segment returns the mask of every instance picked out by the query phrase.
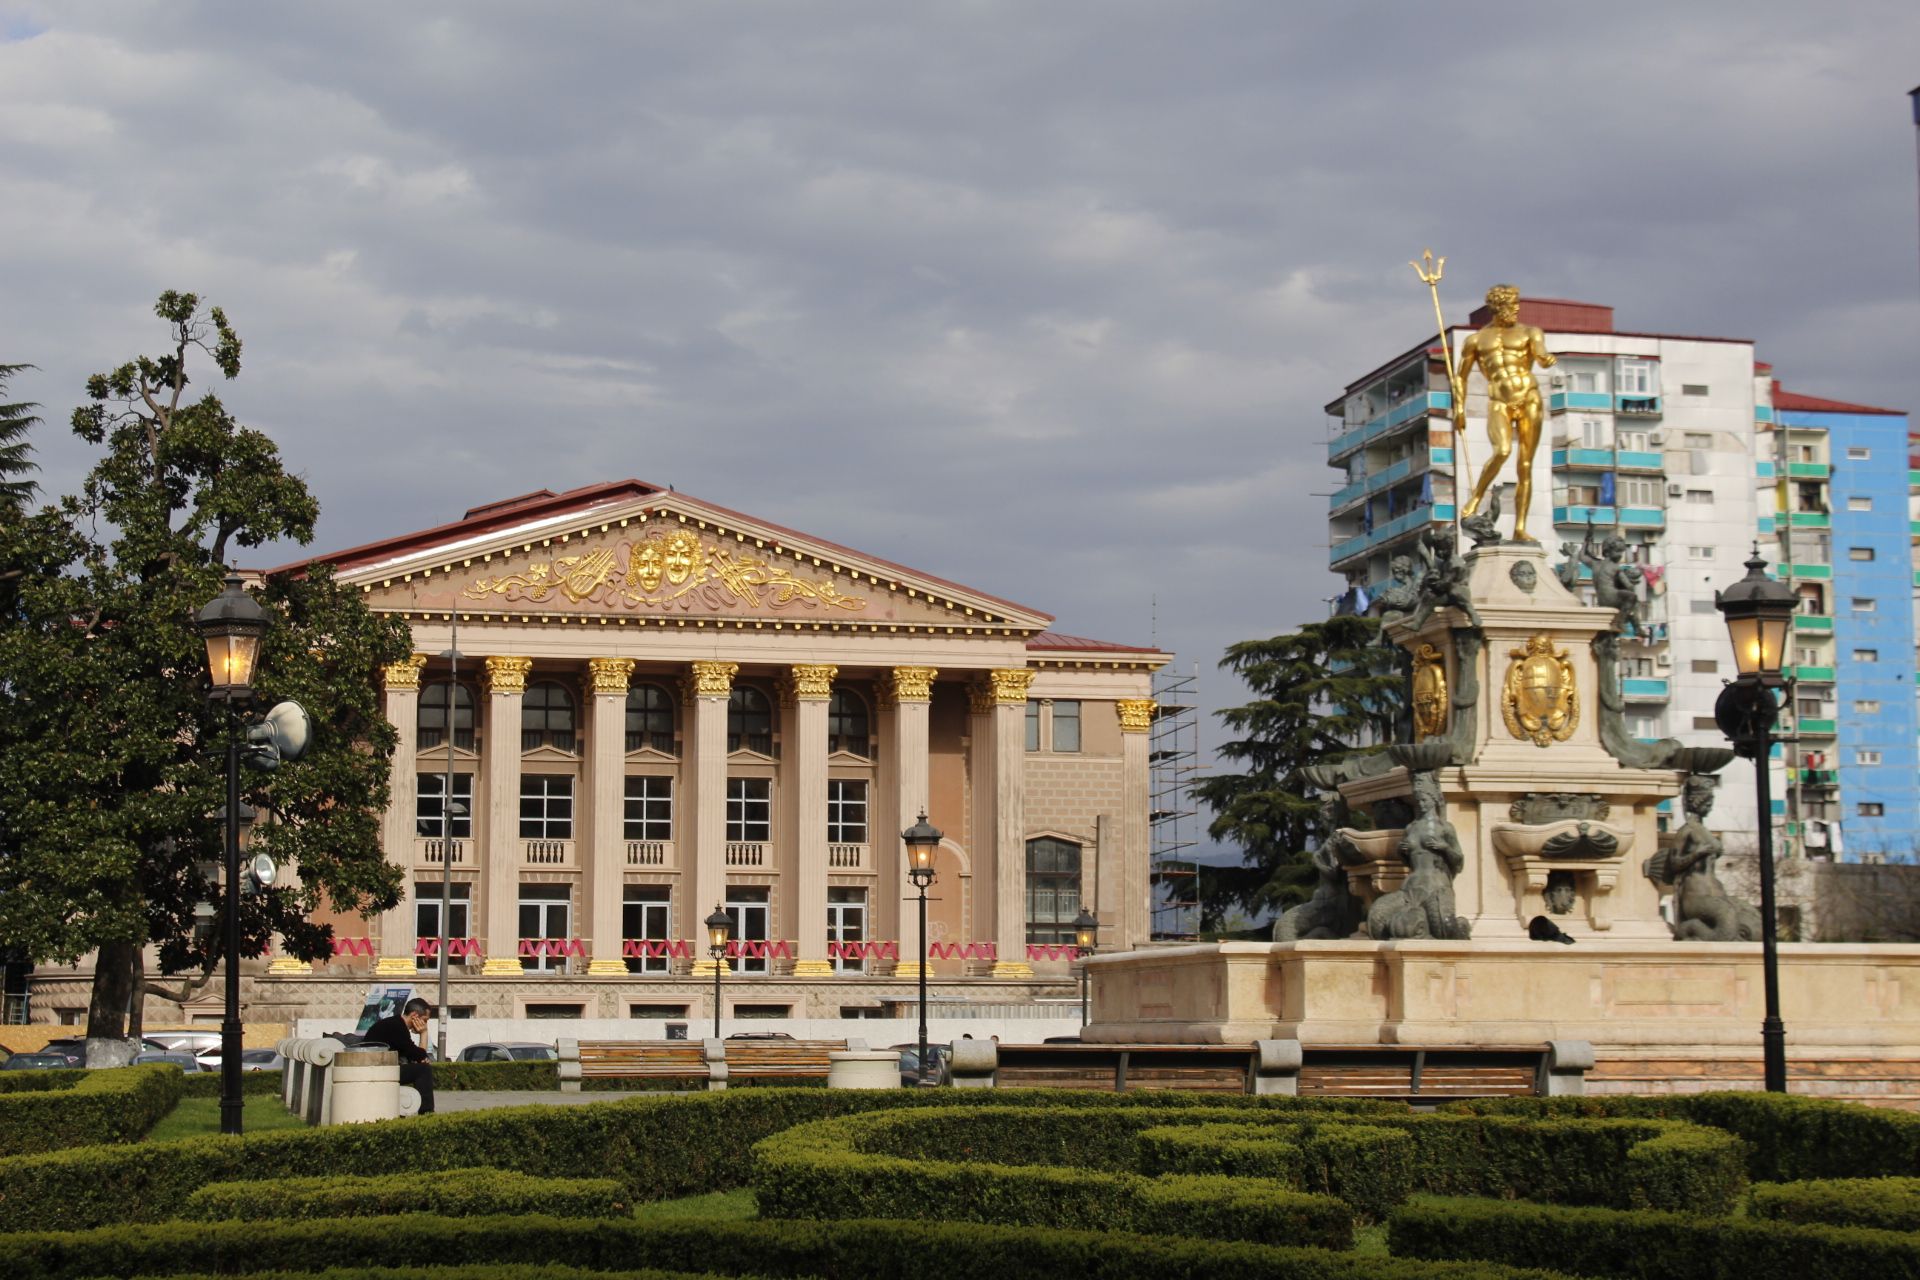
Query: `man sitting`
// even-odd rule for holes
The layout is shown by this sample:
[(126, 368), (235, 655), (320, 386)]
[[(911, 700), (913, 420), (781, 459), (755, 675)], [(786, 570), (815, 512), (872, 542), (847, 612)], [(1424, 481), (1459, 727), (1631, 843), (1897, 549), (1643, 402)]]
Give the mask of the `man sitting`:
[(412, 1087), (419, 1093), (421, 1102), (419, 1114), (426, 1115), (434, 1112), (433, 1075), (428, 1053), (418, 1045), (418, 1037), (426, 1031), (432, 1008), (427, 1000), (415, 997), (407, 1002), (401, 1012), (376, 1021), (365, 1034), (362, 1045), (377, 1044), (394, 1050), (400, 1056), (399, 1084)]

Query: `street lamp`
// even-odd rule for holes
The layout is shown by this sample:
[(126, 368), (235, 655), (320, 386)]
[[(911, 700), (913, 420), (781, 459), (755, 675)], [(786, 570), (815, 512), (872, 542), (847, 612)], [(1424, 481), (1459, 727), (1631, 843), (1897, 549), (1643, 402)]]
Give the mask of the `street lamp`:
[(1733, 743), (1736, 753), (1755, 761), (1762, 930), (1765, 1013), (1761, 1031), (1765, 1090), (1786, 1092), (1784, 1029), (1780, 1016), (1777, 950), (1777, 920), (1771, 827), (1770, 758), (1779, 707), (1775, 689), (1782, 685), (1781, 662), (1798, 599), (1788, 586), (1767, 576), (1765, 563), (1756, 547), (1746, 565), (1747, 577), (1715, 596), (1716, 607), (1724, 616), (1735, 654), (1738, 677), (1725, 686), (1714, 707), (1716, 724)]
[(446, 755), (442, 799), (442, 888), (439, 921), (437, 1057), (446, 1061), (450, 1015), (449, 1000), (449, 930), (451, 866), (453, 846), (453, 820), (457, 811), (465, 812), (454, 800), (454, 748), (457, 734), (458, 672), (461, 655), (457, 649), (457, 612), (449, 614), (450, 629), (449, 648), (450, 671), (447, 687), (443, 749)]
[(228, 735), (225, 766), (227, 799), (224, 829), (226, 995), (221, 1034), (221, 1133), (235, 1135), (242, 1134), (241, 1064), (242, 1060), (242, 1031), (239, 999), (240, 799), (239, 770), (242, 746), (241, 708), (253, 698), (252, 684), (262, 640), (270, 622), (267, 613), (244, 588), (238, 573), (228, 573), (222, 593), (200, 610), (192, 626), (207, 648), (210, 702), (226, 704)]
[(1074, 922), (1077, 952), (1082, 958), (1081, 974), (1082, 1000), (1082, 1028), (1090, 1023), (1090, 969), (1083, 961), (1097, 950), (1098, 917), (1083, 905)]
[(732, 918), (717, 904), (715, 910), (704, 922), (709, 936), (709, 951), (714, 960), (714, 1039), (718, 1040), (721, 1035), (721, 985), (726, 966), (726, 956), (729, 938), (732, 928)]
[(915, 825), (901, 833), (909, 855), (909, 875), (918, 892), (919, 948), (918, 993), (918, 1084), (927, 1083), (927, 962), (928, 954), (927, 931), (927, 889), (935, 879), (934, 858), (944, 834), (930, 824), (923, 808)]

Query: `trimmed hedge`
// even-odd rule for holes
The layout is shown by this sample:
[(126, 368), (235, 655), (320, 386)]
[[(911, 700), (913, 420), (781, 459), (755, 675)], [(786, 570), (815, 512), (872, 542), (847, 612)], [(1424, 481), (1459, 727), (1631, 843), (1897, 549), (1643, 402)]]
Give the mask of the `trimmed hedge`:
[(161, 1063), (114, 1069), (8, 1073), (22, 1075), (45, 1074), (79, 1078), (47, 1089), (0, 1094), (0, 1152), (21, 1155), (136, 1141), (175, 1106), (181, 1096), (184, 1078), (178, 1067)]
[(1511, 1098), (1449, 1103), (1442, 1112), (1541, 1117), (1632, 1117), (1678, 1119), (1734, 1133), (1749, 1144), (1748, 1175), (1755, 1182), (1906, 1176), (1920, 1169), (1920, 1113), (1877, 1108), (1839, 1100), (1757, 1092), (1721, 1092), (1659, 1097)]
[(1748, 1211), (1754, 1218), (1842, 1226), (1858, 1226), (1897, 1231), (1920, 1231), (1920, 1176), (1872, 1179), (1843, 1179), (1756, 1185), (1752, 1190)]
[(1196, 1111), (1310, 1112), (1327, 1109), (1307, 1100), (1208, 1094), (1073, 1093), (1045, 1090), (925, 1090), (731, 1089), (723, 1093), (649, 1096), (574, 1107), (529, 1107), (443, 1114), (380, 1123), (199, 1138), (126, 1147), (94, 1147), (0, 1160), (0, 1230), (87, 1228), (116, 1222), (155, 1222), (175, 1215), (189, 1194), (207, 1182), (347, 1173), (367, 1175), (471, 1167), (505, 1168), (544, 1177), (618, 1177), (637, 1202), (745, 1186), (749, 1164), (743, 1157), (756, 1141), (806, 1121), (873, 1111), (912, 1108), (960, 1112), (987, 1105), (1124, 1111), (1145, 1106)]
[(1265, 1178), (1296, 1189), (1304, 1186), (1302, 1153), (1294, 1131), (1267, 1126), (1203, 1123), (1188, 1125), (1167, 1125), (1146, 1129), (1137, 1136), (1138, 1172), (1153, 1177), (1170, 1173)]
[(1642, 1210), (1618, 1210), (1465, 1199), (1435, 1199), (1401, 1207), (1389, 1220), (1389, 1244), (1397, 1258), (1470, 1259), (1520, 1266), (1550, 1267), (1585, 1276), (1659, 1280), (1895, 1280), (1920, 1276), (1920, 1236), (1886, 1231), (1710, 1217)]
[(0, 1071), (0, 1094), (53, 1091), (70, 1089), (77, 1086), (85, 1077), (84, 1071), (69, 1069), (34, 1069), (30, 1070)]
[(533, 1213), (572, 1218), (629, 1217), (633, 1204), (614, 1179), (551, 1179), (486, 1168), (467, 1168), (427, 1173), (223, 1182), (204, 1185), (187, 1198), (181, 1217), (200, 1220), (307, 1219), (384, 1216), (402, 1213), (428, 1213), (450, 1217), (474, 1217), (508, 1213)]
[[(592, 1271), (575, 1267), (529, 1264), (479, 1264), (455, 1267), (436, 1267), (431, 1270), (432, 1280), (725, 1280), (710, 1272), (696, 1273), (655, 1269), (627, 1270), (616, 1272)], [(420, 1280), (421, 1270), (378, 1267), (327, 1268), (323, 1271), (258, 1272), (238, 1277), (227, 1274), (202, 1273), (172, 1276), (172, 1280)]]
[[(1244, 1179), (1214, 1176), (1171, 1175), (1159, 1178), (1090, 1169), (1076, 1161), (1063, 1165), (997, 1163), (976, 1153), (955, 1152), (965, 1161), (874, 1154), (854, 1149), (862, 1137), (911, 1127), (917, 1115), (910, 1113), (845, 1117), (802, 1125), (763, 1140), (753, 1150), (752, 1186), (763, 1217), (825, 1219), (875, 1216), (1075, 1229), (1104, 1229), (1351, 1248), (1353, 1223), (1350, 1208), (1338, 1200)], [(1022, 1110), (998, 1109), (991, 1115), (1009, 1128), (1021, 1127), (1031, 1116)]]
[(722, 1276), (810, 1277), (855, 1276), (868, 1280), (925, 1280), (930, 1273), (1079, 1280), (1215, 1280), (1230, 1274), (1276, 1280), (1555, 1280), (1553, 1274), (1482, 1263), (1444, 1263), (1186, 1237), (886, 1220), (751, 1222), (582, 1222), (534, 1215), (470, 1219), (411, 1215), (326, 1222), (178, 1223), (118, 1227), (78, 1233), (27, 1233), (0, 1237), (10, 1275), (58, 1280), (105, 1276), (312, 1272), (321, 1258), (335, 1267), (383, 1267), (419, 1275), (419, 1268), (470, 1265), (563, 1265), (604, 1272), (694, 1263)]

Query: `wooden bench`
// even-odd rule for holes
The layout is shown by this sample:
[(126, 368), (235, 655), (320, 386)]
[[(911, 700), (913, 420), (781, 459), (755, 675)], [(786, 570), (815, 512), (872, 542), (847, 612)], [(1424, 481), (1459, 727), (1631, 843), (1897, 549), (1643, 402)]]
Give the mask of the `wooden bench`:
[(758, 1080), (826, 1079), (830, 1066), (830, 1053), (848, 1050), (848, 1041), (756, 1040), (730, 1040), (724, 1042), (725, 1079), (729, 1082), (747, 1082)]
[(683, 1079), (692, 1087), (709, 1087), (714, 1076), (702, 1042), (684, 1041), (576, 1041), (563, 1039), (559, 1042), (560, 1062), (560, 1086), (563, 1091), (578, 1092), (584, 1078)]
[(1306, 1046), (1296, 1088), (1299, 1096), (1383, 1099), (1422, 1103), (1471, 1098), (1536, 1095), (1543, 1092), (1548, 1050), (1547, 1045), (1514, 1047), (1353, 1045), (1349, 1046)]
[(1042, 1087), (1113, 1091), (1164, 1089), (1234, 1093), (1248, 1093), (1250, 1054), (1246, 1046), (1216, 1045), (1116, 1045), (1087, 1044), (999, 1045), (995, 1087)]

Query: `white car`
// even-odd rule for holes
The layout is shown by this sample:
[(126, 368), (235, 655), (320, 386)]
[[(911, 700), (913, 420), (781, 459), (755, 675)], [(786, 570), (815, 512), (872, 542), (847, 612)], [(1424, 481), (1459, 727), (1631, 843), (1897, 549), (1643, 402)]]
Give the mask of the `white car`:
[(455, 1060), (459, 1062), (554, 1061), (559, 1057), (554, 1045), (537, 1042), (488, 1042), (468, 1046), (457, 1055)]

